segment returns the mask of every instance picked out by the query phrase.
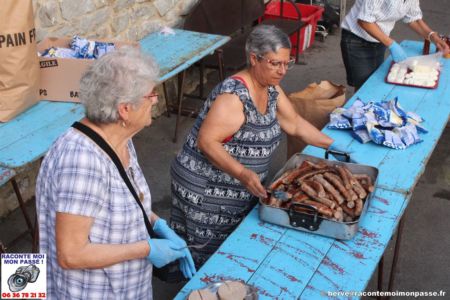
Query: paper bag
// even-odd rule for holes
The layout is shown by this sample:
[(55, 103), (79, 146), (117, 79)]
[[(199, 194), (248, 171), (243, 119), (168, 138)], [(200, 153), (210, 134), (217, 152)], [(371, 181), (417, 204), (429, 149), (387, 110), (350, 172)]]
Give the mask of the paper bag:
[[(338, 85), (328, 81), (321, 81), (319, 84), (315, 83), (310, 84), (308, 87), (301, 91), (292, 93), (288, 96), (296, 111), (299, 114), (313, 125), (320, 130), (329, 122), (329, 115), (336, 107), (340, 107), (344, 105), (346, 101), (345, 96), (345, 87), (342, 85)], [(297, 138), (288, 136), (287, 149), (287, 157), (289, 158), (294, 154), (303, 150), (308, 145)]]
[(32, 0), (2, 0), (0, 12), (0, 122), (6, 122), (38, 101), (39, 75), (39, 65), (36, 44), (36, 39), (32, 4)]

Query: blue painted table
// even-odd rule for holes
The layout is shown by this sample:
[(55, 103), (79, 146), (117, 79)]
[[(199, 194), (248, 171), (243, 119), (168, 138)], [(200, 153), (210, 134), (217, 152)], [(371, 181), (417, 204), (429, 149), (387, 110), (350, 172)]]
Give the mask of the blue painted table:
[[(178, 94), (176, 107), (174, 109), (177, 113), (174, 137), (173, 139), (176, 143), (179, 124), (179, 119), (183, 111), (182, 106), (184, 87), (185, 70), (195, 63), (199, 61), (204, 57), (212, 53), (230, 40), (230, 37), (226, 36), (210, 34), (178, 29), (174, 29), (174, 34), (163, 35), (157, 32), (151, 34), (144, 38), (140, 43), (142, 49), (155, 58), (161, 69), (160, 83), (176, 75), (178, 76)], [(170, 116), (171, 106), (168, 102), (167, 93), (167, 88), (163, 82), (164, 94), (166, 101), (166, 107), (168, 116)], [(221, 62), (221, 52), (218, 52), (218, 58)], [(194, 112), (189, 110), (188, 115)]]
[(75, 121), (77, 121), (84, 116), (84, 111), (80, 104), (65, 102), (60, 102), (40, 101), (40, 102), (7, 123), (0, 123), (0, 161), (0, 165), (11, 169), (21, 167), (38, 159), (44, 155), (57, 137), (62, 133)]
[[(364, 291), (401, 219), (416, 184), (448, 121), (450, 110), (449, 88), (450, 78), (450, 60), (445, 60), (438, 88), (434, 90), (398, 86), (386, 84), (384, 80), (391, 62), (389, 57), (345, 106), (351, 105), (358, 97), (365, 101), (389, 100), (398, 95), (402, 107), (408, 111), (414, 111), (425, 119), (424, 125), (430, 132), (422, 136), (424, 142), (404, 150), (394, 150), (372, 144), (361, 144), (351, 138), (348, 132), (325, 129), (324, 132), (348, 146), (347, 150), (367, 154), (358, 156), (360, 163), (377, 167), (379, 171), (378, 185), (367, 212), (360, 221), (360, 229), (351, 241), (342, 241), (285, 228), (260, 221), (258, 215), (258, 207), (254, 208), (239, 226), (197, 273), (181, 290), (176, 299), (185, 299), (192, 289), (202, 288), (208, 283), (225, 279), (240, 279), (258, 288), (260, 299), (319, 299), (328, 297), (341, 299), (358, 298), (360, 296), (327, 295), (326, 292), (351, 291)], [(420, 55), (423, 43), (406, 41), (401, 44), (410, 56)], [(323, 150), (308, 146), (303, 152), (323, 158)]]

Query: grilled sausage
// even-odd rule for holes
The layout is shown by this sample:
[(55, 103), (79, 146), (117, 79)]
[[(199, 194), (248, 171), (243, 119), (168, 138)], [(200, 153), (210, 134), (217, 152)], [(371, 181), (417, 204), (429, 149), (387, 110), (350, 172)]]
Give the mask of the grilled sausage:
[(345, 214), (346, 214), (352, 218), (353, 220), (356, 216), (354, 210), (354, 209), (349, 208), (345, 206), (341, 206)]
[(328, 173), (328, 172), (323, 175), (334, 187), (336, 187), (339, 191), (344, 197), (346, 201), (353, 201), (357, 199), (357, 196), (354, 194), (350, 194), (349, 190), (345, 188), (344, 184), (338, 176), (332, 173)]
[(366, 191), (364, 189), (359, 182), (347, 168), (345, 168), (343, 169), (347, 172), (349, 180), (351, 184), (352, 188), (356, 193), (360, 199), (365, 199), (367, 195)]
[(348, 175), (343, 166), (336, 165), (335, 167), (338, 172), (340, 176), (343, 181), (344, 185), (347, 190), (349, 190), (351, 187), (350, 181)]
[(306, 181), (304, 182), (308, 184), (316, 191), (318, 197), (326, 197), (327, 195), (325, 191), (323, 186), (317, 181), (311, 180)]
[(315, 180), (319, 182), (324, 188), (327, 192), (329, 192), (338, 203), (341, 204), (344, 202), (344, 199), (340, 193), (321, 175), (316, 175), (312, 178)]
[(307, 165), (306, 166), (302, 166), (300, 167), (295, 169), (286, 176), (284, 176), (283, 180), (283, 184), (288, 185), (298, 177), (312, 170), (313, 170), (311, 166)]
[(360, 199), (359, 199), (355, 201), (355, 214), (356, 216), (360, 216), (362, 212), (363, 206), (363, 201)]
[[(317, 201), (307, 200), (302, 200), (301, 203), (309, 205), (313, 207), (321, 214), (327, 217), (333, 217), (333, 210), (331, 209), (327, 206), (321, 203), (315, 202)], [(295, 211), (295, 208), (294, 209)]]
[(309, 196), (313, 199), (323, 204), (324, 204), (332, 209), (337, 205), (331, 200), (326, 198), (320, 197), (318, 197), (316, 192), (311, 186), (306, 183), (302, 183), (301, 185), (301, 189)]

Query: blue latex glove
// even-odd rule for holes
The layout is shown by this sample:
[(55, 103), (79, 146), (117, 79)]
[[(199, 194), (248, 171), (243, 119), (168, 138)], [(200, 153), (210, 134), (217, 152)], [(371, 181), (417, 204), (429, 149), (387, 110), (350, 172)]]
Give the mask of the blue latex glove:
[[(334, 141), (333, 142), (327, 149), (327, 150), (339, 152), (344, 153), (346, 153), (350, 155), (350, 162), (356, 163), (355, 162), (352, 158), (351, 151), (347, 150), (347, 146), (339, 143), (340, 142)], [(339, 161), (346, 162), (346, 159), (344, 155), (336, 155), (332, 153), (331, 154)]]
[[(347, 150), (347, 146), (346, 146), (335, 141), (326, 149), (334, 151), (347, 153), (350, 157), (350, 162), (353, 163), (362, 164), (367, 163), (367, 154), (362, 153), (351, 150)], [(332, 154), (338, 161), (347, 162), (345, 159), (345, 156), (341, 155), (336, 155)]]
[(184, 257), (180, 259), (180, 269), (185, 277), (191, 279), (196, 272), (195, 265), (190, 252), (185, 241), (180, 237), (170, 228), (165, 220), (159, 217), (153, 225), (153, 229), (156, 234), (162, 237), (171, 241), (184, 253)]
[(392, 57), (395, 62), (399, 62), (404, 60), (407, 59), (407, 56), (403, 49), (398, 43), (394, 41), (389, 47), (390, 52)]
[(334, 142), (329, 146), (327, 150), (335, 151), (340, 152), (345, 152), (343, 153), (349, 152), (346, 150), (347, 148), (348, 147), (336, 141), (332, 141)]
[(148, 242), (151, 249), (149, 254), (147, 257), (153, 265), (159, 268), (164, 266), (171, 262), (176, 260), (185, 256), (185, 254), (183, 251), (177, 250), (179, 247), (171, 241), (167, 239), (148, 239)]

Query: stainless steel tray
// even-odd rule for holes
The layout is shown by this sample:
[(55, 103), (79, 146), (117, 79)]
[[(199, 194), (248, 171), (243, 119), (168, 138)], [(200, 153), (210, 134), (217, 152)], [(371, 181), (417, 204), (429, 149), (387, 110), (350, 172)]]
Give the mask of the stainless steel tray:
[[(366, 212), (373, 193), (369, 193), (365, 201), (361, 215), (357, 220), (350, 222), (339, 222), (322, 217), (317, 214), (312, 214), (299, 212), (289, 209), (279, 208), (267, 205), (262, 201), (265, 199), (259, 198), (259, 215), (261, 220), (283, 226), (299, 230), (344, 240), (352, 239), (358, 230), (359, 222), (364, 216)], [(378, 176), (378, 169), (374, 167), (365, 165), (336, 161), (332, 161), (304, 154), (297, 153), (287, 161), (283, 168), (274, 176), (271, 183), (278, 178), (288, 170), (295, 168), (300, 165), (303, 161), (308, 160), (314, 163), (324, 162), (328, 165), (332, 166), (337, 165), (342, 165), (349, 169), (353, 174), (366, 174), (370, 176), (375, 188)]]

